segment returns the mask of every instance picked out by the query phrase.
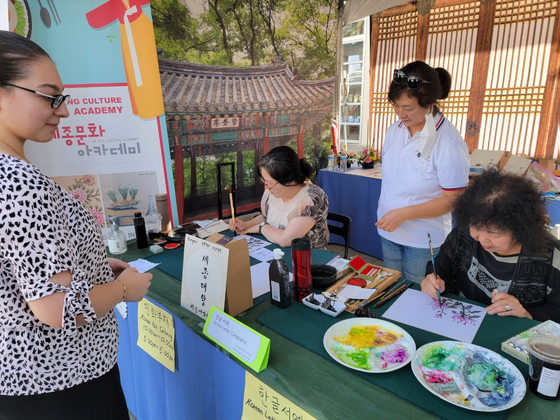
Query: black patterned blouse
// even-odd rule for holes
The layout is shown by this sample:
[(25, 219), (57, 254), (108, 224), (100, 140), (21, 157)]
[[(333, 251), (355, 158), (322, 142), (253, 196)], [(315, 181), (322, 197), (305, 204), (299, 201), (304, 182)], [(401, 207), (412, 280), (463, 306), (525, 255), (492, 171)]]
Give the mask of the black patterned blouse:
[[(113, 310), (98, 320), (87, 294), (94, 285), (103, 284), (113, 280), (99, 226), (89, 211), (67, 192), (30, 163), (8, 155), (0, 154), (0, 395), (26, 395), (47, 393), (72, 387), (107, 373), (116, 364), (118, 344), (118, 327)], [(27, 303), (59, 291), (66, 292), (62, 316), (62, 328), (54, 328), (43, 323), (34, 316)], [(48, 281), (52, 276), (65, 270), (73, 273), (70, 288)], [(76, 327), (75, 316), (82, 313), (88, 324)]]
[(329, 233), (327, 223), (327, 217), (329, 209), (328, 197), (320, 187), (311, 183), (306, 183), (293, 198), (286, 202), (280, 198), (274, 197), (267, 189), (263, 195), (261, 203), (261, 211), (266, 220), (271, 226), (282, 229), (286, 228), (290, 220), (297, 217), (309, 217), (317, 221), (312, 228), (305, 236), (309, 238), (311, 243), (312, 248), (326, 249), (329, 239)]

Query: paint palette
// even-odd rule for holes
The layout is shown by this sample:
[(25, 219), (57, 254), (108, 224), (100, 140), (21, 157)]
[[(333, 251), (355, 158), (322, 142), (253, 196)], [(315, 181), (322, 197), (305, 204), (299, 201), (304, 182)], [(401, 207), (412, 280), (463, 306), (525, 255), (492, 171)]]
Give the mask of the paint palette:
[(427, 344), (419, 348), (411, 365), (414, 374), (421, 384), (435, 395), (450, 403), (470, 410), (494, 412), (510, 409), (522, 400), (526, 392), (525, 380), (520, 372), (511, 362), (495, 352), (482, 347), (466, 343), (451, 341), (439, 341)]
[(394, 371), (408, 364), (414, 356), (416, 350), (416, 346), (411, 336), (404, 330), (398, 326), (386, 321), (369, 318), (352, 318), (337, 323), (330, 327), (324, 335), (323, 344), (328, 354), (338, 363), (355, 370), (371, 373), (384, 373)]

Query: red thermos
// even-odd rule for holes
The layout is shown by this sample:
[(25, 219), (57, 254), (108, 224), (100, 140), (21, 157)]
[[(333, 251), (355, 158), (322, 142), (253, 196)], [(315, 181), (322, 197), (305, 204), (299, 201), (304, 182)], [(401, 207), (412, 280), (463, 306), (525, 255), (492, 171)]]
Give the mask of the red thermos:
[(293, 240), (292, 241), (292, 260), (293, 268), (294, 290), (294, 299), (300, 303), (307, 296), (312, 293), (311, 261), (311, 246), (309, 238), (298, 238)]

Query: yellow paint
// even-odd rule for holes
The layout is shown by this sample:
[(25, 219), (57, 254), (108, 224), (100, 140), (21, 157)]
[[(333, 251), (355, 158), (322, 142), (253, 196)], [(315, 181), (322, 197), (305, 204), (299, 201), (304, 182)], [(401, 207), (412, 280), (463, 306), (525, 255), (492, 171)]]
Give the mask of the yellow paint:
[(243, 404), (243, 411), (241, 420), (248, 420), (293, 419), (318, 420), (293, 403), (246, 371)]
[(355, 325), (347, 333), (337, 337), (333, 337), (333, 339), (343, 344), (352, 346), (358, 348), (378, 347), (387, 345), (393, 343), (403, 336), (402, 335), (391, 331), (379, 326), (365, 325)]
[(145, 351), (151, 356), (171, 371), (174, 372), (175, 362), (175, 332), (172, 315), (144, 298), (138, 305), (138, 340), (137, 345)]

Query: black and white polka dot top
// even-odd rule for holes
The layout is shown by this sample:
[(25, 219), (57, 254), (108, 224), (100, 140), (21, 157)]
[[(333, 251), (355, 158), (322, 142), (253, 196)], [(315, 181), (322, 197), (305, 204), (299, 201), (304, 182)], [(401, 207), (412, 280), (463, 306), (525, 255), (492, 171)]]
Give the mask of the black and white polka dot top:
[[(33, 165), (10, 155), (0, 154), (0, 395), (31, 395), (66, 389), (107, 373), (116, 364), (118, 344), (118, 325), (113, 311), (97, 320), (88, 293), (94, 285), (103, 284), (113, 280), (113, 275), (108, 263), (101, 232), (93, 216), (83, 205)], [(62, 329), (55, 328), (38, 321), (26, 303), (55, 292), (66, 292), (62, 316)], [(63, 271), (72, 272), (72, 283), (68, 288), (49, 281), (52, 276)], [(87, 322), (84, 326), (76, 327), (76, 314), (83, 314)]]

